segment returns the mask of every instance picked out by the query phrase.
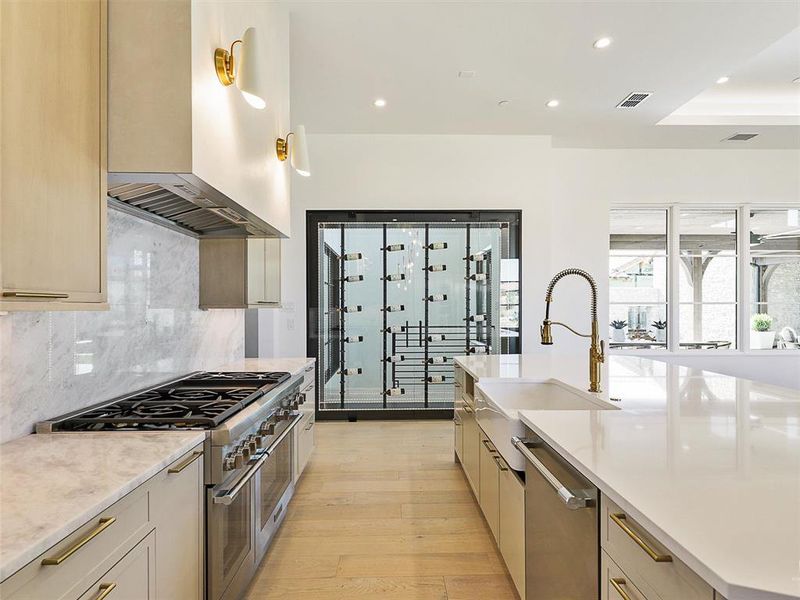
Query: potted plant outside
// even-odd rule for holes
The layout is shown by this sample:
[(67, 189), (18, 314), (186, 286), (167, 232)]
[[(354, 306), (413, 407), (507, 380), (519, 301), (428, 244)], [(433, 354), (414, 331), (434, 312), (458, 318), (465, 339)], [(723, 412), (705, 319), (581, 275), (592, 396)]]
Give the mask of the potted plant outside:
[(627, 326), (627, 322), (622, 320), (614, 320), (611, 322), (612, 332), (612, 341), (614, 342), (621, 343), (626, 341), (625, 330)]
[(773, 318), (769, 315), (765, 313), (757, 313), (751, 319), (752, 330), (750, 337), (750, 348), (760, 350), (772, 349), (775, 341), (775, 331), (772, 330)]
[(652, 326), (655, 330), (656, 341), (662, 343), (666, 342), (666, 332), (667, 324), (666, 320), (662, 321), (661, 320), (657, 320), (652, 322)]

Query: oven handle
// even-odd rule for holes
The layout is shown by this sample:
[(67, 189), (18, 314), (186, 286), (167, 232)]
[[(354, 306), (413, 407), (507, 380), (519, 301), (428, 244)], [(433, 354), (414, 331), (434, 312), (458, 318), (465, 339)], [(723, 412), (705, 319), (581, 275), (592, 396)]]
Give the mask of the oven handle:
[(219, 504), (228, 505), (232, 504), (236, 497), (245, 485), (251, 480), (278, 445), (282, 442), (302, 418), (302, 414), (298, 414), (293, 416), (289, 426), (283, 430), (276, 440), (266, 449), (262, 453), (245, 476), (240, 479), (234, 487), (222, 494), (213, 496), (213, 504)]

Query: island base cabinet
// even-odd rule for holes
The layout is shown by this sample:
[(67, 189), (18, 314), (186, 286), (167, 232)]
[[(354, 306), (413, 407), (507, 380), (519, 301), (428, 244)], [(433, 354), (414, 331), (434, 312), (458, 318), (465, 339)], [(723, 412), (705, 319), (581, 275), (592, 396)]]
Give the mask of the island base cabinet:
[(499, 466), (495, 459), (499, 458), (489, 439), (481, 432), (480, 439), (479, 453), (480, 459), (479, 504), (495, 540), (499, 542), (499, 522), (500, 518), (499, 507)]
[(502, 461), (500, 465), (499, 482), (499, 546), (502, 555), (520, 598), (525, 598), (525, 485), (510, 467)]
[(454, 419), (454, 447), (455, 455), (458, 461), (463, 462), (463, 432), (462, 411), (457, 410)]
[[(79, 600), (96, 600), (107, 597), (111, 600), (152, 600), (156, 599), (155, 571), (155, 531), (152, 531), (141, 541), (79, 598)], [(161, 598), (173, 598), (162, 594)]]
[[(604, 496), (601, 517), (601, 546), (608, 555), (633, 582), (646, 598), (653, 600), (714, 600), (714, 590), (698, 575), (661, 545), (651, 534), (611, 500)], [(650, 554), (658, 556), (658, 561)]]
[(462, 465), (468, 481), (475, 497), (479, 499), (479, 456), (480, 434), (473, 410), (470, 406), (464, 405), (464, 416), (462, 421), (463, 435), (463, 450)]
[(601, 552), (601, 577), (600, 581), (601, 595), (600, 600), (648, 600), (643, 594), (605, 552)]

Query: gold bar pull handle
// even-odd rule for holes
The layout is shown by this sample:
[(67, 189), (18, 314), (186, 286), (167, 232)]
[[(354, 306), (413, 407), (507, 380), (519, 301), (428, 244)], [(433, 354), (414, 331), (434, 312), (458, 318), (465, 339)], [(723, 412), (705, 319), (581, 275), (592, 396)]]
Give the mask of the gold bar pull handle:
[(499, 455), (495, 455), (494, 454), (493, 459), (497, 466), (500, 471), (503, 472), (508, 471), (508, 469), (504, 464), (502, 460)]
[(3, 297), (22, 298), (52, 299), (65, 299), (69, 298), (69, 294), (65, 293), (45, 292), (3, 292)]
[(105, 517), (100, 519), (98, 525), (85, 536), (64, 551), (64, 553), (56, 557), (47, 558), (43, 559), (41, 564), (46, 566), (53, 565), (59, 565), (66, 560), (81, 548), (110, 526), (116, 521), (116, 517)]
[(626, 585), (626, 580), (623, 578), (610, 578), (609, 582), (620, 597), (624, 600), (631, 600), (631, 598), (622, 586)]
[(168, 469), (168, 474), (176, 474), (181, 472), (203, 455), (203, 451), (195, 451), (182, 463), (180, 465)]
[(95, 600), (103, 600), (109, 596), (113, 590), (117, 587), (117, 583), (101, 583), (98, 589), (100, 593), (98, 595)]
[(655, 562), (672, 562), (672, 556), (668, 554), (661, 554), (655, 550), (635, 532), (630, 528), (626, 521), (626, 515), (622, 513), (613, 514), (610, 514), (610, 518)]

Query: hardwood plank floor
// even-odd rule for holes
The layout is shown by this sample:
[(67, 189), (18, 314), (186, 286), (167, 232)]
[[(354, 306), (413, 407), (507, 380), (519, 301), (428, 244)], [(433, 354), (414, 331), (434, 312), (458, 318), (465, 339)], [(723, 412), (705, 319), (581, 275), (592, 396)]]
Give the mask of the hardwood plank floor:
[(450, 421), (371, 421), (350, 423), (316, 422), (316, 449), (298, 485), (284, 522), (248, 591), (248, 600), (519, 600), (493, 539), (459, 465), (453, 461), (453, 427)]

